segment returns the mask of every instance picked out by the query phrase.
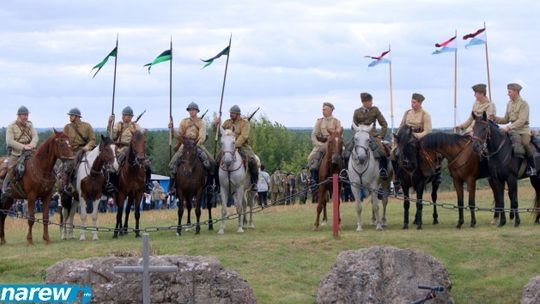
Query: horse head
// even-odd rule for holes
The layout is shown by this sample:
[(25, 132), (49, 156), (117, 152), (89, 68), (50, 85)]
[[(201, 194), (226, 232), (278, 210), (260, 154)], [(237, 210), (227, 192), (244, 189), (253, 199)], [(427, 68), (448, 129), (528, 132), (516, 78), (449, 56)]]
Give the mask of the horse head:
[(370, 153), (369, 146), (370, 135), (369, 134), (373, 127), (372, 125), (367, 126), (363, 125), (357, 125), (353, 123), (352, 127), (354, 135), (353, 136), (354, 147), (353, 151), (354, 153), (350, 156), (356, 161), (362, 165), (366, 163), (369, 158)]
[(418, 168), (418, 142), (413, 136), (411, 127), (407, 126), (400, 127), (395, 139), (400, 152), (399, 154), (398, 161), (399, 165), (406, 171), (412, 171)]
[(63, 132), (54, 130), (53, 128), (54, 133), (53, 146), (54, 153), (53, 153), (55, 156), (63, 161), (70, 160), (74, 160), (74, 154), (70, 143), (68, 138)]
[(99, 147), (100, 152), (99, 157), (103, 159), (105, 169), (108, 171), (116, 172), (119, 167), (117, 160), (117, 158), (115, 154), (116, 146), (113, 141), (109, 136), (104, 136), (102, 133), (101, 137), (101, 141)]
[(481, 156), (485, 156), (488, 154), (487, 143), (491, 136), (490, 122), (487, 118), (485, 110), (481, 116), (476, 116), (473, 111), (472, 116), (475, 122), (473, 129), (473, 135), (472, 139), (473, 143), (473, 151)]
[(329, 137), (328, 140), (327, 152), (330, 156), (332, 165), (337, 166), (341, 166), (342, 164), (342, 160), (343, 136), (343, 128), (339, 128), (338, 130), (335, 130), (331, 132)]
[(136, 165), (143, 166), (143, 164), (146, 158), (145, 151), (145, 136), (146, 132), (137, 130), (138, 131), (132, 131), (132, 138), (130, 144), (130, 157), (134, 157), (134, 162)]
[(235, 161), (235, 155), (236, 149), (235, 145), (236, 137), (234, 131), (229, 129), (224, 129), (220, 126), (221, 138), (221, 150), (223, 155), (222, 160), (226, 168), (229, 168)]

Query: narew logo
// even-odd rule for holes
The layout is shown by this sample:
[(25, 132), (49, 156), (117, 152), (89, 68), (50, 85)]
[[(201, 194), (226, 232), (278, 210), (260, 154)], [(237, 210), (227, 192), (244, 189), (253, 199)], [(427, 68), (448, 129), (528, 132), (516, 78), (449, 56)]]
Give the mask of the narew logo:
[(68, 303), (72, 303), (76, 301), (85, 304), (89, 302), (91, 298), (91, 291), (90, 287), (82, 287), (78, 285), (56, 284), (42, 284), (38, 285), (0, 285), (0, 302), (9, 302), (14, 303), (18, 302), (31, 303), (53, 303), (57, 302)]

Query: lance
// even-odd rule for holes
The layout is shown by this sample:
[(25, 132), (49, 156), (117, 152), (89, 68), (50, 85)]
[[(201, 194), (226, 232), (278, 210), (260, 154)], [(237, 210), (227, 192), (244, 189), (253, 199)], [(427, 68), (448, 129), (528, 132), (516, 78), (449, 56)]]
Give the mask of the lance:
[[(222, 113), (222, 109), (224, 93), (225, 86), (227, 74), (229, 59), (231, 50), (232, 34), (231, 32), (231, 34), (228, 47), (229, 49), (227, 56), (225, 68), (223, 81), (221, 95), (219, 110), (219, 116), (218, 116), (221, 120)], [(217, 144), (220, 128), (220, 126), (221, 122), (220, 122), (216, 124), (216, 131), (215, 140), (214, 151), (213, 155), (215, 160), (217, 149)]]

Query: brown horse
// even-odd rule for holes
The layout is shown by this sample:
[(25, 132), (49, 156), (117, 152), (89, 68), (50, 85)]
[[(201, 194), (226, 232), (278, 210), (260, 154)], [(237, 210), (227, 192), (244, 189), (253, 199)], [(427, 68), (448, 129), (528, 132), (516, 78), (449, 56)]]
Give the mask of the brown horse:
[(434, 159), (436, 153), (441, 153), (448, 162), (448, 168), (453, 179), (453, 184), (457, 195), (459, 218), (456, 228), (461, 228), (464, 222), (463, 212), (464, 198), (464, 191), (463, 184), (466, 183), (469, 195), (468, 200), (468, 204), (471, 214), (470, 226), (474, 228), (476, 224), (475, 209), (475, 200), (476, 180), (488, 177), (489, 173), (487, 165), (487, 161), (480, 161), (480, 157), (473, 151), (472, 138), (469, 136), (436, 132), (425, 136), (419, 141), (421, 150), (425, 157)]
[[(182, 228), (181, 223), (184, 211), (184, 205), (186, 206), (188, 214), (188, 224), (190, 224), (189, 214), (194, 203), (195, 205), (196, 224), (195, 231), (196, 234), (200, 234), (201, 196), (206, 183), (207, 175), (202, 163), (197, 154), (197, 146), (195, 141), (190, 139), (184, 138), (182, 155), (179, 160), (179, 167), (176, 173), (176, 191), (178, 195), (178, 218), (177, 235), (180, 236)], [(211, 209), (209, 205), (209, 221), (211, 221)]]
[(7, 156), (5, 157), (0, 157), (0, 184), (4, 182), (3, 181), (6, 175), (7, 175), (8, 167), (8, 158)]
[(14, 190), (13, 196), (8, 198), (7, 203), (0, 207), (3, 211), (0, 215), (0, 245), (5, 244), (5, 221), (7, 212), (13, 204), (15, 199), (27, 199), (29, 216), (28, 221), (29, 227), (27, 237), (28, 245), (33, 245), (32, 234), (32, 230), (35, 219), (35, 202), (37, 198), (41, 199), (43, 208), (43, 239), (47, 244), (51, 243), (48, 232), (49, 212), (49, 205), (52, 195), (52, 189), (56, 179), (53, 171), (55, 163), (59, 158), (63, 161), (73, 159), (73, 153), (68, 138), (64, 133), (54, 130), (54, 134), (41, 144), (39, 148), (25, 163), (26, 170), (20, 180), (14, 181), (12, 186)]
[[(118, 174), (118, 192), (116, 198), (116, 202), (118, 209), (116, 219), (116, 224), (113, 238), (117, 238), (119, 233), (120, 235), (127, 234), (129, 214), (133, 204), (135, 204), (135, 218), (136, 222), (135, 229), (135, 233), (136, 237), (140, 237), (139, 225), (140, 215), (140, 205), (142, 196), (145, 189), (146, 180), (145, 171), (145, 163), (146, 159), (145, 150), (145, 133), (140, 131), (135, 131), (126, 152), (126, 157), (124, 161), (120, 166)], [(122, 220), (124, 201), (127, 197), (127, 201), (126, 212), (124, 225), (122, 227)]]
[(332, 132), (328, 138), (325, 147), (325, 153), (319, 167), (319, 180), (321, 183), (318, 188), (317, 201), (317, 214), (313, 229), (314, 230), (318, 230), (321, 211), (324, 210), (323, 221), (326, 221), (327, 217), (326, 207), (327, 199), (327, 191), (332, 191), (332, 184), (328, 182), (324, 182), (334, 174), (339, 174), (343, 166), (342, 156), (343, 142), (343, 128), (341, 128)]

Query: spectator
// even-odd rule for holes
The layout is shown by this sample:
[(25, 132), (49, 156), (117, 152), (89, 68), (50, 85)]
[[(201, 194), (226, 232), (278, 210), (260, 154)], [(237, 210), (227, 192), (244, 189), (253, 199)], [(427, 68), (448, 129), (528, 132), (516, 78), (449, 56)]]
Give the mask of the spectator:
[(153, 188), (151, 194), (151, 200), (152, 200), (154, 204), (153, 204), (155, 209), (159, 210), (161, 209), (163, 205), (163, 201), (165, 200), (165, 194), (163, 189), (157, 181), (153, 181)]
[(263, 208), (267, 207), (267, 196), (269, 188), (270, 177), (269, 175), (265, 170), (265, 166), (261, 164), (261, 165), (258, 177), (257, 188), (259, 200), (259, 205)]

